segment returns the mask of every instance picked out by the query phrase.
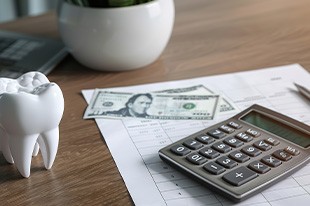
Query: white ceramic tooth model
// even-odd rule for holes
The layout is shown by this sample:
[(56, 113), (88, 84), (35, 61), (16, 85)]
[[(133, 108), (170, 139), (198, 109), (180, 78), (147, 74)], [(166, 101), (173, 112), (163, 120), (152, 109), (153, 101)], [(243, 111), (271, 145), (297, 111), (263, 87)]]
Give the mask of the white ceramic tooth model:
[(58, 85), (54, 83), (50, 83), (48, 79), (42, 74), (38, 72), (29, 72), (16, 79), (0, 78), (0, 144), (2, 152), (6, 160), (11, 163), (15, 163), (16, 167), (23, 177), (30, 177), (30, 168), (32, 155), (38, 153), (38, 147), (35, 147), (37, 140), (38, 142), (46, 169), (50, 169), (56, 156), (59, 139), (59, 131), (58, 127), (63, 114), (64, 106), (64, 101), (62, 92)]
[[(0, 95), (4, 93), (11, 93), (23, 91), (29, 92), (33, 90), (36, 87), (49, 82), (48, 78), (43, 74), (39, 72), (29, 72), (25, 74), (16, 79), (4, 78), (0, 78)], [(3, 154), (8, 162), (12, 164), (14, 163), (13, 159), (8, 150), (8, 146), (2, 149), (3, 151), (4, 149)], [(39, 151), (39, 147), (37, 143), (36, 144), (33, 152), (33, 156), (37, 155)], [(3, 131), (0, 126), (0, 152), (1, 150), (1, 136), (4, 136)]]

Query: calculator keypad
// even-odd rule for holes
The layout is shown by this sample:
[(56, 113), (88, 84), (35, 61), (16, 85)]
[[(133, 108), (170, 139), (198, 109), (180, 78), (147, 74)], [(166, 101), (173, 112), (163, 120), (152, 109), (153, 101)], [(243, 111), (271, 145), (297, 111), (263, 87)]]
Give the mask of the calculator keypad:
[[(272, 137), (260, 138), (261, 134), (257, 130), (250, 128), (242, 129), (244, 126), (234, 121), (230, 121), (214, 129), (209, 130), (204, 134), (200, 134), (191, 138), (186, 138), (181, 144), (173, 145), (170, 149), (173, 153), (179, 156), (184, 156), (187, 161), (194, 166), (201, 166), (206, 173), (213, 175), (218, 175), (225, 173), (221, 178), (226, 182), (234, 186), (239, 186), (244, 184), (259, 176), (258, 174), (264, 174), (279, 166), (284, 162), (289, 160), (294, 156), (298, 155), (299, 151), (295, 148), (288, 146), (270, 153), (269, 150), (281, 143)], [(258, 157), (263, 153), (267, 153), (268, 154), (262, 157)], [(251, 161), (254, 157), (255, 159)]]

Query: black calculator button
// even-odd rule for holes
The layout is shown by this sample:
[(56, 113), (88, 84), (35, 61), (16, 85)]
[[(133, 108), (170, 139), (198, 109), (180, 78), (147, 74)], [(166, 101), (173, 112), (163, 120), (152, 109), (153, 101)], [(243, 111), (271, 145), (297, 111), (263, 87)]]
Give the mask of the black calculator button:
[(235, 137), (242, 141), (247, 142), (251, 141), (253, 138), (250, 136), (242, 132), (240, 133), (238, 133)]
[(260, 133), (257, 131), (250, 128), (250, 129), (247, 130), (246, 133), (254, 137), (256, 137), (260, 136)]
[(217, 139), (220, 139), (226, 136), (224, 132), (223, 132), (218, 129), (214, 129), (209, 131), (208, 130), (207, 134)]
[(175, 154), (181, 156), (182, 156), (186, 155), (190, 153), (190, 150), (184, 146), (182, 145), (175, 145), (171, 147), (170, 150), (171, 151)]
[(300, 153), (299, 150), (296, 149), (296, 148), (289, 146), (288, 146), (283, 150), (286, 152), (294, 156), (298, 155)]
[(249, 168), (255, 171), (256, 172), (263, 174), (269, 171), (270, 169), (271, 168), (266, 165), (258, 161), (255, 161), (249, 164)]
[(274, 157), (269, 155), (266, 156), (261, 159), (261, 161), (269, 166), (273, 167), (277, 167), (277, 166), (281, 165), (282, 162)]
[(226, 133), (230, 134), (234, 132), (235, 130), (232, 128), (226, 125), (223, 125), (219, 127), (220, 130)]
[(247, 146), (243, 148), (242, 149), (241, 151), (248, 155), (253, 157), (257, 156), (262, 153), (261, 151), (256, 148), (252, 146)]
[(243, 166), (241, 167), (239, 167), (228, 173), (224, 175), (223, 176), (222, 178), (227, 182), (235, 186), (239, 186), (244, 184), (250, 181), (258, 176), (258, 174), (251, 170)]
[(219, 174), (223, 173), (225, 170), (225, 168), (218, 164), (214, 162), (212, 162), (205, 164), (203, 167), (205, 170), (212, 174), (218, 175)]
[(216, 161), (216, 162), (226, 168), (230, 169), (236, 166), (237, 166), (237, 162), (231, 159), (226, 156), (225, 156), (218, 158)]
[(275, 151), (272, 155), (277, 158), (283, 161), (287, 161), (291, 159), (292, 157), (291, 155), (286, 152), (282, 150), (278, 150), (276, 151)]
[(186, 157), (187, 160), (192, 163), (198, 165), (200, 165), (206, 162), (207, 160), (206, 158), (199, 154), (195, 152), (193, 153), (192, 153), (187, 156)]
[(212, 148), (222, 153), (226, 153), (230, 151), (231, 151), (232, 148), (229, 146), (221, 142), (216, 142), (218, 143), (214, 143), (212, 146)]
[(237, 161), (238, 162), (242, 163), (247, 161), (251, 158), (249, 156), (239, 151), (235, 151), (231, 153), (230, 152), (229, 157)]
[(229, 121), (231, 122), (227, 123), (227, 125), (234, 128), (234, 129), (238, 129), (242, 128), (242, 125), (239, 124), (233, 121)]
[(257, 148), (261, 150), (266, 151), (271, 149), (271, 146), (264, 141), (262, 140), (258, 140), (260, 141), (255, 142), (253, 145)]
[(207, 147), (204, 148), (199, 151), (200, 154), (208, 158), (209, 159), (213, 159), (220, 155), (220, 153), (211, 148)]
[(223, 142), (231, 146), (237, 148), (235, 147), (239, 147), (243, 145), (244, 143), (237, 139), (233, 137), (229, 137), (227, 138), (226, 138)]
[(265, 142), (273, 146), (275, 146), (279, 144), (280, 142), (277, 140), (271, 137), (269, 137), (269, 138), (264, 140)]
[(209, 144), (215, 141), (215, 139), (207, 135), (202, 135), (195, 138), (195, 139), (199, 141), (204, 144)]
[(189, 139), (185, 141), (184, 140), (183, 145), (193, 150), (199, 149), (199, 148), (203, 147), (203, 143), (202, 145), (201, 143), (197, 141), (192, 139)]

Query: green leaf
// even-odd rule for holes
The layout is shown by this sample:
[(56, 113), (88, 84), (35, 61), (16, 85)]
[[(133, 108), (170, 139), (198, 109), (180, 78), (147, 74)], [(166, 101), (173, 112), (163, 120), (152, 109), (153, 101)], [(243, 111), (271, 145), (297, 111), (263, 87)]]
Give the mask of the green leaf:
[(109, 0), (109, 6), (114, 7), (120, 7), (129, 6), (137, 4), (137, 1), (135, 0)]

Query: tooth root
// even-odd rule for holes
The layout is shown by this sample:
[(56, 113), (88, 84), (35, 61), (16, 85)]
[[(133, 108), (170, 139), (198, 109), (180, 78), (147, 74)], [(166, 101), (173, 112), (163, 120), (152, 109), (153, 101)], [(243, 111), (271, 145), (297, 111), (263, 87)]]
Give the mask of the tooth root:
[(38, 137), (38, 133), (33, 135), (24, 135), (18, 136), (10, 135), (9, 142), (9, 144), (12, 156), (16, 166), (18, 170), (21, 174), (24, 177), (28, 178), (30, 175), (30, 171), (32, 155), (34, 147)]
[[(8, 163), (13, 164), (14, 162), (13, 158), (12, 157), (10, 149), (8, 143), (8, 139), (6, 138), (7, 139), (3, 141), (4, 144), (2, 146), (2, 151), (3, 155)], [(1, 143), (2, 145), (2, 142)]]
[(1, 128), (0, 129), (0, 144), (3, 155), (5, 157), (6, 161), (10, 163), (11, 164), (13, 164), (14, 163), (9, 146), (9, 141), (7, 133)]
[(39, 146), (37, 142), (34, 147), (34, 149), (32, 155), (33, 156), (37, 156), (37, 155), (39, 151)]
[(53, 129), (40, 134), (42, 135), (38, 138), (39, 148), (40, 146), (40, 148), (44, 163), (46, 169), (50, 169), (52, 166), (55, 159), (58, 147), (59, 137), (59, 128), (57, 127)]

